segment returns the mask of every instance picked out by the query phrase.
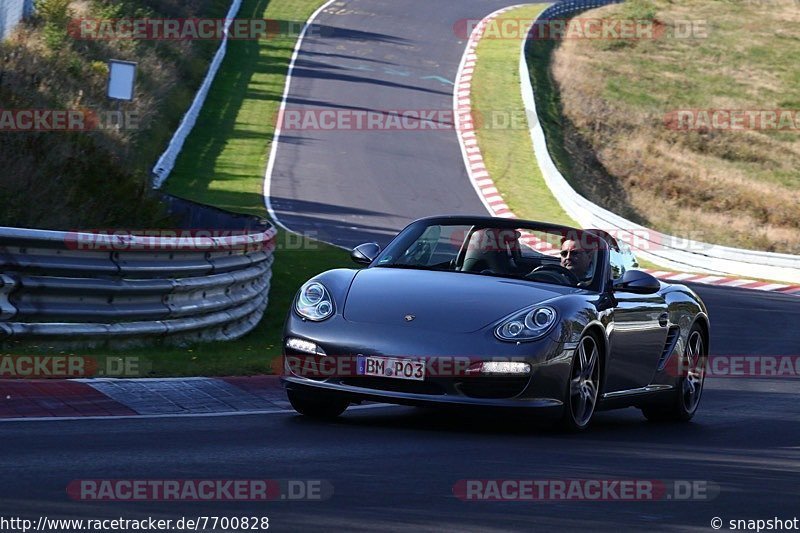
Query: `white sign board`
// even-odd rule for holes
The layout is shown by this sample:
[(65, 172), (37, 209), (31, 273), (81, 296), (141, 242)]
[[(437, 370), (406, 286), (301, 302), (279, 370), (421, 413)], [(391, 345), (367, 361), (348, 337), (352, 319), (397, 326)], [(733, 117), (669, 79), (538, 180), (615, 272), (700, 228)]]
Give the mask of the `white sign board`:
[(133, 100), (135, 77), (137, 64), (132, 62), (113, 60), (109, 60), (108, 94), (109, 98), (128, 101)]

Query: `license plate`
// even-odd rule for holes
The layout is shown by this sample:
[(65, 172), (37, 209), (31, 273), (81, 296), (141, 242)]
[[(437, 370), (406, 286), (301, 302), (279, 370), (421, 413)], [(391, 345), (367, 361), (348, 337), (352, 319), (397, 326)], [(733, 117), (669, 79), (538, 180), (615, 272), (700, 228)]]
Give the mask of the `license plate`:
[(425, 366), (424, 362), (415, 360), (377, 356), (358, 356), (358, 375), (422, 381), (425, 377)]

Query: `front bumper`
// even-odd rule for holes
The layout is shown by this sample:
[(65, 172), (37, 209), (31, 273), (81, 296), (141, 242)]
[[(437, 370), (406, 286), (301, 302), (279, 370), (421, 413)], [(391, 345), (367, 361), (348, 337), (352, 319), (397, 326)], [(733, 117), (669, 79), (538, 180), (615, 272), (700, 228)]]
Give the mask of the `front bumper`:
[[(351, 402), (372, 401), (412, 405), (439, 406), (463, 406), (532, 409), (560, 414), (563, 408), (563, 397), (567, 389), (574, 346), (566, 346), (553, 334), (537, 341), (522, 343), (507, 343), (496, 339), (492, 328), (470, 333), (442, 333), (419, 329), (415, 331), (403, 326), (377, 326), (348, 322), (338, 315), (322, 323), (307, 323), (290, 314), (284, 333), (284, 347), (287, 337), (294, 337), (313, 342), (328, 354), (324, 359), (334, 358), (353, 359), (358, 355), (424, 359), (468, 357), (472, 361), (502, 359), (527, 362), (531, 368), (530, 374), (511, 378), (487, 375), (473, 376), (456, 375), (427, 377), (422, 381), (356, 376), (351, 373), (340, 375), (312, 375), (304, 374), (284, 360), (282, 380), (286, 388), (297, 394), (347, 397)], [(310, 356), (284, 348), (286, 358)]]
[(368, 401), (416, 406), (447, 407), (482, 407), (512, 409), (533, 409), (540, 411), (542, 415), (551, 414), (557, 416), (561, 414), (563, 407), (562, 401), (555, 398), (523, 398), (501, 399), (473, 398), (465, 396), (447, 395), (432, 395), (382, 390), (335, 383), (321, 382), (293, 376), (283, 376), (281, 380), (287, 389), (300, 394), (328, 397), (346, 398), (352, 403), (358, 403)]

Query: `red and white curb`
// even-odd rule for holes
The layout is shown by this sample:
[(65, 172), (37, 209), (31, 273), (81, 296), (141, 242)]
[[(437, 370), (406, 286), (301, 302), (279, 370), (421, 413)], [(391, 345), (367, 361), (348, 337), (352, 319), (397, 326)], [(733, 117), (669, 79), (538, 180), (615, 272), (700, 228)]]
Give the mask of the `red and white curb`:
[(471, 105), (471, 84), (477, 60), (477, 45), (488, 23), (504, 13), (519, 6), (510, 6), (494, 12), (483, 19), (474, 27), (470, 35), (456, 75), (454, 95), (454, 111), (456, 130), (470, 181), (490, 214), (494, 216), (508, 218), (516, 218), (500, 194), (487, 170), (476, 138), (474, 118)]
[(658, 270), (646, 269), (646, 271), (658, 278), (666, 281), (695, 283), (758, 290), (800, 295), (800, 286), (748, 279), (717, 276), (711, 276), (706, 274), (686, 273), (680, 273)]
[[(522, 6), (509, 6), (492, 13), (480, 21), (473, 29), (470, 35), (456, 75), (453, 101), (456, 131), (469, 178), (483, 204), (491, 215), (504, 218), (517, 218), (499, 192), (486, 167), (476, 136), (475, 122), (471, 104), (471, 85), (478, 58), (477, 51), (478, 44), (488, 23), (504, 13)], [(656, 270), (646, 270), (657, 278), (674, 282), (685, 282), (768, 291), (800, 295), (800, 286), (748, 279)], [(531, 235), (523, 235), (522, 241), (538, 250), (551, 254), (555, 252), (551, 245), (540, 241)]]

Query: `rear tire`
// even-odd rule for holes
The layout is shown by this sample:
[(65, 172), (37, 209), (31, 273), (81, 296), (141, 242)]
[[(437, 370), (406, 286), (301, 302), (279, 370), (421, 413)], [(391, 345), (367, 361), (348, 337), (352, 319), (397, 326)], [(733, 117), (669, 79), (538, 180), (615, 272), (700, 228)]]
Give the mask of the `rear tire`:
[(593, 334), (586, 334), (580, 339), (572, 361), (570, 376), (565, 393), (564, 410), (560, 424), (561, 429), (572, 432), (584, 431), (589, 426), (593, 418), (599, 395), (601, 370), (601, 358), (599, 344)]
[(665, 406), (659, 405), (643, 406), (642, 411), (645, 417), (652, 422), (687, 422), (693, 418), (699, 405), (703, 390), (706, 366), (708, 355), (705, 341), (701, 327), (695, 324), (690, 331), (688, 338), (685, 352), (678, 367), (680, 374), (672, 402)]
[(296, 392), (287, 388), (287, 395), (290, 403), (297, 412), (303, 415), (319, 419), (332, 419), (337, 417), (343, 413), (348, 407), (350, 402), (345, 399), (341, 399), (328, 396), (313, 396)]

